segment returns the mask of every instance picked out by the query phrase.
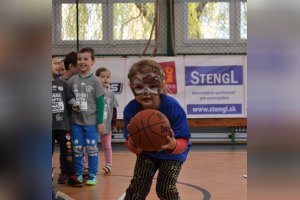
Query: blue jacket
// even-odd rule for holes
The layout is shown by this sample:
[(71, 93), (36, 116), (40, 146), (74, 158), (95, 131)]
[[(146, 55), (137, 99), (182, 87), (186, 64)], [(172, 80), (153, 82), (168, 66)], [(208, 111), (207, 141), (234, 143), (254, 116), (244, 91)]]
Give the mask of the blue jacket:
[[(160, 106), (159, 111), (163, 113), (168, 119), (174, 132), (174, 137), (177, 138), (191, 139), (191, 134), (187, 122), (187, 118), (185, 112), (178, 102), (172, 97), (162, 94), (161, 95), (161, 102)], [(124, 131), (124, 138), (128, 139), (128, 133), (127, 126), (133, 116), (143, 109), (139, 103), (134, 99), (127, 104), (123, 112), (124, 116), (124, 122), (125, 126)], [(184, 153), (180, 154), (170, 154), (165, 151), (142, 152), (145, 154), (157, 159), (168, 160), (177, 160), (181, 162), (185, 161), (188, 153), (191, 146), (191, 142), (189, 141), (188, 147)]]

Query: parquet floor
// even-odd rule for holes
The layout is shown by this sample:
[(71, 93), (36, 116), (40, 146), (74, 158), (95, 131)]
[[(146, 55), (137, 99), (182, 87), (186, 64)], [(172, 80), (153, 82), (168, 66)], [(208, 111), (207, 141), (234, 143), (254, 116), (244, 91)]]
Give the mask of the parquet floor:
[[(201, 148), (201, 144), (195, 144), (192, 148), (179, 176), (177, 186), (182, 200), (198, 200), (202, 199), (206, 200), (210, 199), (215, 200), (247, 200), (247, 180), (242, 176), (247, 174), (247, 154), (246, 145), (242, 146), (228, 145), (224, 146), (216, 145), (207, 145)], [(113, 146), (113, 169), (112, 174), (108, 176), (104, 176), (102, 171), (103, 163), (103, 153), (100, 149), (100, 162), (98, 178), (98, 184), (95, 186), (85, 186), (81, 188), (76, 188), (65, 185), (61, 185), (57, 184), (57, 180), (59, 172), (58, 149), (56, 148), (53, 158), (54, 176), (53, 186), (54, 190), (59, 190), (67, 194), (71, 197), (77, 200), (92, 200), (96, 199), (107, 200), (121, 200), (127, 187), (131, 179), (135, 162), (135, 155), (126, 150), (122, 145)], [(155, 189), (156, 180), (154, 178), (151, 190), (146, 200), (157, 200)]]

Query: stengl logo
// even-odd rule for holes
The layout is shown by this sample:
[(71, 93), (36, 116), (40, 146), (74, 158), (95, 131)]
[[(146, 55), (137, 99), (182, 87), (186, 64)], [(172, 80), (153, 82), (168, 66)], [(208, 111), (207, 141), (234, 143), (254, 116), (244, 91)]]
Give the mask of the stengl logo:
[(121, 83), (109, 83), (110, 87), (110, 91), (112, 91), (114, 93), (118, 94), (122, 93), (123, 84)]

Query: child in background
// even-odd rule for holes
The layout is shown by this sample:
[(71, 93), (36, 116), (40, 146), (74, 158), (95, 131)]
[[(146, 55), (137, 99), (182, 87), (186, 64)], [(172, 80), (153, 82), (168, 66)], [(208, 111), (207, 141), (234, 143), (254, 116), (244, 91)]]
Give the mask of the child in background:
[(66, 71), (64, 63), (64, 59), (63, 59), (59, 61), (59, 65), (60, 77), (63, 77), (66, 72)]
[[(59, 62), (60, 68), (60, 74), (61, 76), (59, 77), (60, 79), (68, 82), (69, 79), (74, 75), (79, 73), (79, 68), (77, 64), (77, 53), (72, 51), (66, 55), (64, 59)], [(71, 104), (68, 108), (69, 113), (69, 117), (70, 116), (72, 108)], [(68, 184), (72, 185), (72, 179), (69, 179), (70, 183), (69, 181)], [(87, 175), (88, 177), (88, 172)]]
[(56, 78), (59, 73), (59, 67), (58, 62), (55, 56), (52, 56), (52, 155), (53, 155), (55, 139), (57, 141), (60, 147), (60, 167), (61, 171), (59, 175), (58, 182), (60, 184), (66, 183), (68, 178), (74, 175), (74, 171), (72, 161), (72, 149), (70, 137), (71, 137), (70, 132), (70, 122), (68, 112), (68, 108), (67, 101), (71, 100), (70, 102), (75, 103), (74, 99), (71, 94), (68, 88), (67, 82)]
[[(189, 141), (191, 135), (188, 127), (186, 114), (178, 102), (173, 98), (162, 93), (163, 91), (163, 71), (161, 66), (153, 60), (142, 60), (134, 64), (133, 64), (129, 72), (128, 77), (130, 83), (130, 87), (135, 97), (135, 99), (129, 102), (124, 109), (124, 121), (125, 125), (124, 136), (126, 140), (126, 145), (129, 150), (137, 155), (137, 158), (135, 167), (133, 177), (127, 190), (124, 200), (145, 200), (150, 190), (153, 178), (158, 169), (156, 189), (157, 196), (161, 199), (178, 200), (180, 197), (176, 187), (176, 183), (182, 166), (186, 159), (191, 145)], [(160, 111), (168, 118), (171, 125), (171, 133), (172, 137), (168, 137), (168, 142), (166, 145), (162, 146), (160, 151), (155, 151), (147, 152), (128, 141), (128, 131), (127, 126), (133, 116), (143, 109), (155, 109)]]
[(116, 107), (118, 107), (118, 103), (115, 96), (113, 92), (109, 91), (109, 83), (111, 76), (111, 72), (106, 68), (98, 68), (96, 71), (96, 76), (100, 79), (105, 91), (104, 99), (105, 103), (104, 112), (104, 116), (103, 118), (105, 126), (105, 130), (101, 135), (100, 140), (101, 138), (102, 147), (104, 152), (105, 160), (104, 174), (110, 174), (112, 169), (112, 147), (111, 143), (112, 137), (112, 131), (116, 131), (116, 126), (117, 112)]
[(83, 163), (84, 147), (86, 148), (88, 155), (88, 163), (89, 167), (88, 171), (89, 175), (86, 185), (93, 185), (97, 184), (98, 160), (98, 143), (99, 133), (103, 133), (105, 129), (103, 122), (104, 104), (104, 90), (98, 78), (91, 72), (91, 68), (95, 61), (94, 52), (93, 48), (83, 48), (78, 52), (77, 59), (80, 73), (71, 77), (68, 83), (71, 90), (79, 104), (80, 112), (73, 111), (71, 114), (71, 129), (73, 149), (74, 155), (73, 159), (76, 176), (72, 177), (77, 186), (83, 186)]
[(77, 64), (77, 53), (75, 52), (70, 52), (69, 55), (68, 53), (64, 59), (64, 61), (65, 73), (60, 77), (63, 79), (68, 81), (72, 76), (79, 73), (79, 68)]

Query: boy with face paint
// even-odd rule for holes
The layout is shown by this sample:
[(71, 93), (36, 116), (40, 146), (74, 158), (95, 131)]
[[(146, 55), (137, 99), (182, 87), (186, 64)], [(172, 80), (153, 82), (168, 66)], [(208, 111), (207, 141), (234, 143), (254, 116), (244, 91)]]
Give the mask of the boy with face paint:
[[(133, 177), (126, 192), (125, 200), (142, 200), (146, 198), (150, 190), (153, 178), (157, 170), (159, 171), (157, 178), (157, 183), (156, 188), (157, 196), (161, 199), (170, 199), (175, 200), (180, 199), (176, 186), (177, 179), (182, 165), (185, 161), (191, 145), (190, 139), (191, 135), (188, 127), (186, 114), (178, 102), (173, 98), (164, 94), (163, 73), (161, 66), (153, 60), (142, 60), (132, 65), (128, 75), (130, 83), (130, 87), (135, 97), (135, 99), (129, 102), (124, 109), (124, 121), (125, 125), (124, 136), (126, 140), (126, 145), (129, 150), (137, 155), (137, 158)], [(171, 137), (168, 136), (168, 143), (162, 146), (159, 151), (144, 151), (139, 147), (128, 141), (128, 131), (127, 126), (133, 116), (143, 109), (156, 109), (166, 115), (171, 125)]]

